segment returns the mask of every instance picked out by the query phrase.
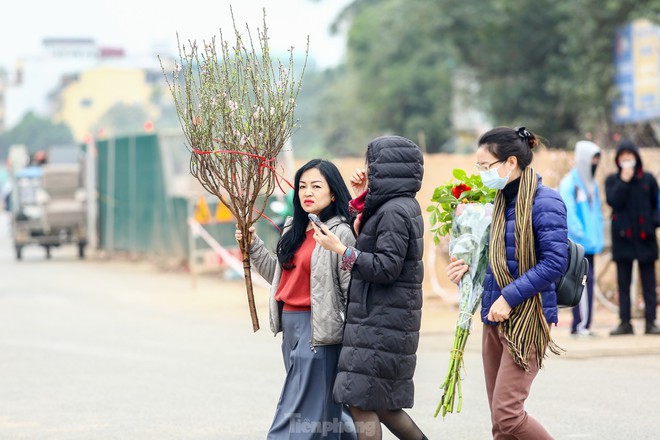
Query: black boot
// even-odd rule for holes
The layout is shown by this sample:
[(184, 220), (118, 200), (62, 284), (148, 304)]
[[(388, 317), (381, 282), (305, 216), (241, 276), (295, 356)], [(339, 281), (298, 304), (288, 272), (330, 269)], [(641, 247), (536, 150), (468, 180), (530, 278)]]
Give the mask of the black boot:
[(651, 322), (647, 322), (646, 325), (645, 330), (645, 334), (656, 335), (660, 335), (660, 328), (655, 325), (655, 323)]
[(633, 328), (630, 322), (622, 322), (619, 326), (610, 332), (611, 337), (612, 336), (623, 335), (630, 335), (634, 334)]

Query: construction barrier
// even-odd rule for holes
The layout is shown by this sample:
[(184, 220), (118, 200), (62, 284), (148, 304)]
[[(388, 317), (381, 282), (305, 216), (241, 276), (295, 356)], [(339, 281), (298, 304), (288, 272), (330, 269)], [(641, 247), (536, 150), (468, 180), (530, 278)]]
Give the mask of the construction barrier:
[[(98, 198), (97, 228), (99, 248), (108, 253), (128, 253), (134, 255), (152, 255), (184, 262), (191, 262), (191, 255), (198, 255), (201, 248), (213, 252), (199, 236), (193, 237), (187, 220), (193, 218), (222, 247), (228, 249), (237, 248), (234, 237), (235, 223), (229, 210), (213, 196), (205, 192), (189, 172), (189, 153), (181, 135), (148, 134), (107, 139), (96, 141), (96, 183)], [(257, 223), (257, 232), (269, 246), (274, 247), (279, 236), (278, 230), (265, 219)], [(273, 212), (267, 211), (266, 215), (273, 216)]]

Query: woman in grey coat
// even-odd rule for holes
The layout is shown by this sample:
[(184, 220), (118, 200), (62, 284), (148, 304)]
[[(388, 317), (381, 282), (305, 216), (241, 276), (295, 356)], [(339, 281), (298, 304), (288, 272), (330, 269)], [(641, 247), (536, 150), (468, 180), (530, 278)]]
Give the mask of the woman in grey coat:
[[(269, 440), (292, 439), (303, 440), (355, 438), (352, 423), (347, 413), (342, 422), (343, 406), (332, 401), (332, 388), (336, 376), (343, 331), (347, 292), (351, 274), (340, 270), (341, 257), (316, 245), (308, 214), (315, 214), (333, 230), (339, 241), (349, 246), (354, 244), (355, 236), (347, 221), (349, 192), (336, 166), (327, 161), (317, 159), (309, 162), (298, 170), (295, 177), (293, 218), (288, 218), (274, 256), (269, 252), (252, 228), (251, 263), (271, 285), (269, 302), (271, 330), (275, 333), (283, 332), (282, 348), (286, 377), (273, 422), (267, 436)], [(243, 236), (237, 229), (236, 237), (239, 241)]]
[(381, 439), (381, 422), (400, 439), (420, 440), (426, 438), (404, 410), (413, 406), (414, 398), (413, 376), (415, 369), (421, 319), (423, 266), (422, 262), (424, 225), (421, 210), (415, 196), (421, 187), (423, 172), (423, 156), (418, 146), (408, 139), (397, 136), (387, 136), (374, 139), (367, 148), (367, 174), (358, 169), (351, 179), (351, 184), (358, 197), (350, 202), (354, 212), (359, 214), (354, 224), (358, 237), (355, 247), (343, 244), (327, 227), (316, 228), (315, 238), (320, 245), (342, 256), (343, 268), (352, 274), (343, 342), (339, 363), (339, 372), (334, 388), (335, 400), (349, 405), (360, 439)]

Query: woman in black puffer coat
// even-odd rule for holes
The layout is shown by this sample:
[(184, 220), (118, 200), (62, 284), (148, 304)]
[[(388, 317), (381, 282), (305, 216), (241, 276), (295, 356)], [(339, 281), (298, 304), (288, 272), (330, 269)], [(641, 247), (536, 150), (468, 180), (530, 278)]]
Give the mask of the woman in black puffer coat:
[(384, 424), (401, 439), (421, 440), (426, 438), (402, 408), (412, 408), (414, 400), (413, 376), (415, 369), (421, 319), (423, 266), (423, 234), (424, 226), (421, 209), (415, 197), (421, 186), (423, 174), (423, 156), (418, 146), (408, 139), (397, 136), (384, 136), (373, 140), (367, 148), (367, 175), (360, 169), (351, 177), (351, 185), (359, 196), (350, 203), (354, 211), (361, 212), (354, 223), (358, 236), (355, 247), (346, 247), (324, 226), (316, 230), (315, 237), (320, 245), (343, 256), (343, 268), (352, 272), (342, 349), (339, 361), (339, 371), (334, 388), (335, 400), (349, 405), (358, 431), (363, 427), (365, 432), (358, 432), (359, 438), (364, 438), (367, 430), (377, 426), (375, 438), (380, 438), (380, 423)]

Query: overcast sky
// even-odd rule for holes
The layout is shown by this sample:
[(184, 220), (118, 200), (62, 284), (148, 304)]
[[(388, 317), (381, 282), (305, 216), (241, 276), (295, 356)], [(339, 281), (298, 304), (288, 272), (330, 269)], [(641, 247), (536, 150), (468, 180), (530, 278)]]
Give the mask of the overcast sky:
[(344, 36), (330, 36), (328, 28), (338, 12), (351, 0), (233, 0), (195, 0), (190, 2), (157, 0), (13, 0), (10, 7), (4, 6), (0, 21), (0, 66), (11, 69), (19, 58), (32, 56), (40, 53), (41, 41), (45, 38), (92, 38), (102, 45), (112, 47), (123, 47), (128, 53), (137, 55), (152, 52), (154, 47), (166, 48), (173, 52), (176, 48), (176, 32), (184, 40), (193, 39), (202, 40), (218, 34), (220, 27), (225, 33), (232, 29), (228, 6), (232, 5), (237, 22), (242, 30), (246, 21), (252, 29), (261, 26), (262, 9), (266, 7), (271, 49), (282, 50), (294, 45), (296, 53), (302, 53), (308, 34), (310, 38), (310, 53), (322, 67), (335, 65), (344, 54)]

